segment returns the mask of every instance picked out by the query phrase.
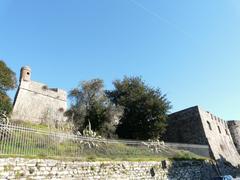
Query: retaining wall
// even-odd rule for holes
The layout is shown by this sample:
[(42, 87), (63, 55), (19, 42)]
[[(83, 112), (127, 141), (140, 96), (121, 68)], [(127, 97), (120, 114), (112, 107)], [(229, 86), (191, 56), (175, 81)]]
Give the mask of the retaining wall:
[(12, 158), (5, 158), (0, 160), (0, 179), (70, 179), (164, 179), (162, 180), (169, 179), (181, 180), (184, 179), (202, 179), (206, 180), (217, 175), (216, 170), (212, 164), (207, 161), (176, 161), (172, 162), (168, 161), (154, 162), (78, 162), (68, 161), (52, 160), (34, 159)]

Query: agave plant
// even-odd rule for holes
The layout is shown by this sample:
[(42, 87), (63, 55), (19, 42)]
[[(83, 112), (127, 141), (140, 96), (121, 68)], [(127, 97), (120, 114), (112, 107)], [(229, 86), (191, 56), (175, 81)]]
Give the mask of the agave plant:
[(1, 111), (0, 114), (0, 123), (3, 124), (8, 124), (9, 120), (6, 114), (6, 111)]
[(81, 146), (86, 147), (86, 146), (91, 149), (92, 148), (96, 148), (100, 146), (101, 145), (105, 144), (103, 140), (104, 140), (104, 139), (91, 129), (91, 124), (89, 120), (89, 125), (83, 130), (83, 134), (81, 134), (78, 130), (77, 134), (78, 136), (86, 138), (87, 139), (84, 139), (80, 141), (79, 142)]
[(1, 111), (0, 114), (0, 140), (6, 139), (6, 138), (10, 137), (10, 132), (8, 128), (8, 127), (5, 126), (5, 124), (8, 124), (9, 120), (7, 116), (5, 111)]
[(142, 144), (146, 146), (154, 153), (158, 153), (162, 152), (162, 149), (163, 151), (165, 145), (163, 141), (159, 141), (158, 139), (156, 140), (149, 139), (148, 142), (142, 142)]

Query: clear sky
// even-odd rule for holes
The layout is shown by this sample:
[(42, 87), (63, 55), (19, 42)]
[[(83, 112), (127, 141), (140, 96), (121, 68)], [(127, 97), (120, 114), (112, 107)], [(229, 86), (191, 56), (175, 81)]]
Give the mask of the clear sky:
[[(95, 78), (100, 78), (104, 80), (107, 89), (113, 89), (111, 82), (115, 79), (121, 79), (124, 75), (133, 76), (141, 76), (150, 86), (159, 87), (172, 103), (173, 107), (172, 112), (195, 105), (199, 105), (224, 119), (240, 119), (240, 84), (239, 80), (240, 74), (240, 2), (235, 0), (126, 0), (6, 0), (0, 0), (0, 57), (19, 75), (20, 66), (29, 65), (32, 69), (32, 79), (38, 81), (46, 83), (50, 86), (63, 88), (68, 91), (77, 85), (79, 81)], [(9, 92), (13, 98), (15, 92)]]

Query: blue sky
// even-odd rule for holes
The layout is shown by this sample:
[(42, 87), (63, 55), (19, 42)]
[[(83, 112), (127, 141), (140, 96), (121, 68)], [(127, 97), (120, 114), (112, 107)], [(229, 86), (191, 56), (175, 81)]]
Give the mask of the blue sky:
[[(150, 86), (159, 87), (172, 103), (173, 107), (172, 112), (195, 105), (199, 105), (225, 119), (240, 119), (240, 95), (239, 71), (240, 63), (240, 2), (236, 0), (181, 0), (60, 0), (35, 0), (0, 0), (0, 56), (19, 76), (19, 70), (24, 64), (32, 67), (32, 79), (38, 81), (46, 83), (50, 86), (63, 88), (68, 91), (77, 85), (79, 81), (95, 78), (100, 78), (104, 80), (107, 89), (112, 89), (112, 80), (121, 79), (124, 75), (131, 76), (141, 76)], [(9, 92), (13, 98), (15, 92)]]

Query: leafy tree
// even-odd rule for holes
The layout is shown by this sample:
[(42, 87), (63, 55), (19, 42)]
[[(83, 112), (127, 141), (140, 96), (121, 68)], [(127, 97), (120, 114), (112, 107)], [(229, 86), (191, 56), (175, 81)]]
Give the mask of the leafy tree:
[(0, 111), (7, 111), (5, 112), (10, 113), (11, 109), (12, 109), (12, 105), (11, 100), (8, 96), (6, 92), (9, 90), (14, 89), (16, 86), (16, 77), (14, 72), (8, 67), (7, 66), (4, 61), (0, 60)]
[(113, 82), (115, 89), (111, 91), (106, 92), (107, 95), (114, 104), (123, 108), (123, 113), (116, 131), (120, 138), (139, 139), (147, 139), (160, 138), (161, 134), (164, 133), (166, 127), (167, 113), (171, 107), (170, 102), (166, 99), (166, 95), (162, 95), (161, 90), (152, 88), (146, 85), (140, 77), (125, 77), (122, 81), (118, 80)]
[(92, 130), (96, 132), (105, 137), (110, 138), (114, 136), (116, 127), (116, 123), (114, 122), (116, 118), (116, 113), (118, 110), (109, 100), (106, 96), (104, 90), (103, 81), (99, 79), (94, 79), (89, 81), (85, 81), (80, 84), (80, 86), (70, 91), (69, 97), (70, 97), (72, 101), (70, 109), (66, 113), (68, 119), (73, 121), (77, 131), (83, 132), (83, 131), (90, 122)]

